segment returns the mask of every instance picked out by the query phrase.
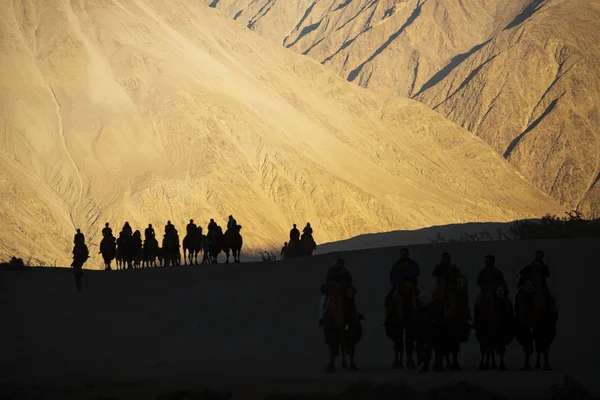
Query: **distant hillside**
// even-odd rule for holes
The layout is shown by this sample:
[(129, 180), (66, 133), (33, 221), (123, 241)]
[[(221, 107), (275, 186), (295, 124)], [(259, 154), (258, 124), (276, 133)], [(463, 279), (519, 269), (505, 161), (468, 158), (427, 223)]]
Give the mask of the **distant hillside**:
[(293, 224), (312, 223), (317, 243), (339, 240), (365, 233), (420, 228), (424, 226), (479, 221), (506, 221), (563, 212), (558, 203), (531, 186), (482, 141), (417, 101), (406, 99), (389, 100), (348, 83), (317, 62), (276, 45), (243, 28), (198, 0), (125, 0), (117, 2), (42, 0), (34, 2), (1, 2), (0, 19), (0, 172), (0, 258), (31, 255), (47, 264), (69, 265), (75, 228), (81, 228), (87, 237), (93, 257), (88, 267), (101, 267), (97, 253), (102, 225), (108, 220), (117, 234), (126, 220), (140, 231), (152, 222), (160, 236), (167, 219), (176, 225), (182, 237), (190, 217), (205, 227), (210, 217), (223, 224), (231, 213), (243, 227), (244, 251), (281, 246)]

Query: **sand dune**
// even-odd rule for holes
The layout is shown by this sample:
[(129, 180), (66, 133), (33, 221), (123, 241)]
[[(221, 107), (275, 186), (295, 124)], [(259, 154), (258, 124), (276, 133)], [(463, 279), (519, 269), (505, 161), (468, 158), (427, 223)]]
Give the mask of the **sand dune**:
[[(242, 393), (336, 391), (346, 382), (361, 379), (402, 382), (419, 388), (466, 380), (508, 395), (519, 394), (525, 398), (541, 398), (552, 383), (560, 382), (565, 373), (571, 374), (595, 393), (600, 393), (598, 336), (600, 328), (586, 309), (597, 303), (595, 285), (600, 277), (597, 266), (600, 244), (598, 239), (577, 240), (518, 241), (410, 246), (411, 254), (422, 266), (420, 288), (430, 291), (433, 284), (432, 269), (442, 251), (451, 251), (455, 261), (470, 280), (470, 294), (473, 302), (477, 292), (474, 282), (485, 253), (495, 254), (514, 295), (519, 269), (530, 260), (535, 249), (543, 249), (552, 272), (548, 285), (557, 297), (560, 313), (557, 337), (552, 347), (551, 358), (555, 371), (551, 373), (510, 371), (505, 373), (474, 371), (479, 359), (478, 345), (473, 336), (463, 347), (460, 357), (465, 372), (420, 375), (413, 371), (391, 371), (392, 347), (383, 330), (383, 298), (388, 289), (387, 273), (400, 252), (398, 247), (315, 256), (311, 259), (229, 266), (185, 267), (115, 272), (89, 271), (91, 284), (84, 293), (76, 293), (71, 273), (63, 269), (35, 269), (22, 272), (3, 272), (0, 281), (0, 304), (3, 326), (0, 332), (0, 383), (71, 385), (81, 391), (87, 382), (106, 396), (129, 392), (132, 398), (153, 398), (147, 391), (206, 386), (223, 387)], [(364, 337), (357, 350), (357, 362), (362, 371), (356, 374), (344, 372), (331, 377), (326, 374), (327, 350), (317, 324), (318, 288), (329, 266), (340, 256), (345, 257), (356, 282), (358, 307), (366, 316)], [(523, 361), (521, 348), (515, 342), (508, 348), (507, 363), (510, 369), (520, 368)]]
[[(563, 212), (562, 207), (521, 179), (513, 168), (483, 142), (420, 103), (406, 99), (385, 99), (346, 82), (312, 60), (276, 46), (195, 0), (161, 2), (156, 0), (88, 1), (45, 0), (37, 2), (8, 1), (0, 4), (0, 70), (0, 137), (2, 161), (11, 171), (0, 187), (2, 225), (12, 227), (0, 231), (0, 257), (29, 254), (34, 246), (38, 260), (68, 266), (74, 228), (81, 227), (92, 245), (98, 245), (101, 226), (109, 220), (117, 231), (127, 219), (138, 230), (151, 221), (160, 231), (168, 218), (181, 230), (190, 217), (204, 225), (213, 216), (223, 223), (232, 212), (243, 227), (246, 250), (281, 246), (292, 223), (312, 222), (317, 242), (334, 241), (366, 233), (472, 221), (503, 221)], [(89, 265), (100, 267), (97, 256)]]

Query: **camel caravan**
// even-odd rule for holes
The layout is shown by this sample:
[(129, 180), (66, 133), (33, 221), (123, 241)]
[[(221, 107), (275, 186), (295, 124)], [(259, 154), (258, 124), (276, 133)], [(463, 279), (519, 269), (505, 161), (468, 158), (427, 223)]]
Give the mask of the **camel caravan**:
[[(432, 270), (437, 282), (431, 296), (418, 288), (419, 266), (409, 255), (409, 251), (403, 248), (399, 260), (391, 267), (390, 276), (391, 289), (385, 298), (386, 319), (383, 325), (387, 336), (393, 342), (394, 358), (392, 369), (406, 368), (427, 372), (433, 360), (433, 371), (442, 372), (446, 370), (457, 371), (461, 369), (458, 359), (461, 344), (469, 340), (472, 329), (480, 345), (481, 360), (479, 370), (507, 370), (504, 360), (506, 347), (515, 339), (523, 348), (525, 359), (522, 370), (531, 372), (530, 358), (537, 349), (536, 369), (551, 370), (549, 359), (550, 347), (555, 337), (558, 314), (556, 302), (545, 283), (551, 272), (543, 260), (544, 252), (536, 251), (535, 260), (521, 270), (514, 306), (510, 298), (507, 284), (502, 273), (495, 265), (495, 258), (491, 255), (485, 256), (485, 267), (479, 272), (477, 283), (481, 291), (474, 305), (474, 314), (472, 319), (469, 305), (468, 280), (452, 262), (449, 254), (444, 252), (440, 263)], [(336, 265), (328, 271), (325, 284), (321, 286), (321, 299), (319, 320), (329, 352), (328, 372), (335, 372), (335, 358), (341, 354), (343, 368), (358, 370), (354, 358), (355, 347), (361, 339), (363, 315), (357, 311), (355, 298), (357, 291), (343, 259), (339, 259)]]
[(285, 242), (281, 252), (281, 258), (283, 259), (308, 256), (311, 256), (316, 249), (316, 243), (313, 237), (313, 230), (309, 222), (307, 223), (301, 236), (296, 224), (294, 223), (289, 235), (290, 239), (289, 242)]
[[(144, 241), (139, 230), (133, 231), (128, 222), (125, 223), (118, 237), (115, 238), (108, 222), (102, 230), (103, 238), (100, 245), (100, 249), (105, 265), (105, 270), (111, 270), (112, 261), (116, 259), (116, 269), (126, 269), (173, 266), (182, 264), (181, 245), (183, 245), (183, 265), (197, 265), (199, 261), (198, 256), (203, 253), (201, 264), (218, 264), (218, 256), (221, 252), (225, 253), (227, 264), (232, 255), (234, 263), (239, 263), (243, 241), (240, 231), (242, 227), (235, 220), (230, 214), (227, 224), (226, 232), (211, 218), (205, 235), (202, 228), (196, 225), (192, 218), (186, 228), (186, 234), (181, 243), (178, 231), (169, 220), (165, 226), (163, 238), (161, 243), (157, 240), (153, 226), (149, 224), (144, 233)], [(83, 235), (78, 231), (79, 238), (76, 234), (75, 243), (84, 242)]]

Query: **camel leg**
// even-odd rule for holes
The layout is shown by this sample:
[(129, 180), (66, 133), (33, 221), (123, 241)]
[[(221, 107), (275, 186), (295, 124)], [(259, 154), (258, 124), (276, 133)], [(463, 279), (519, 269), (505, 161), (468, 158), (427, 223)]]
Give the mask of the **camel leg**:
[(540, 369), (542, 368), (541, 363), (541, 353), (540, 349), (536, 349), (537, 351), (537, 360), (534, 368), (536, 369)]
[(457, 350), (456, 350), (452, 352), (452, 359), (451, 370), (456, 371), (462, 371), (462, 369), (458, 361), (458, 355), (459, 351)]
[(491, 349), (490, 353), (491, 361), (491, 368), (493, 369), (497, 369), (498, 367), (496, 360), (496, 346), (495, 346)]
[(395, 369), (399, 369), (397, 370), (403, 369), (403, 356), (404, 346), (403, 333), (401, 333), (397, 339), (397, 340), (394, 345), (395, 355), (395, 359), (392, 368)]
[(335, 371), (335, 351), (334, 346), (330, 345), (329, 348), (329, 362), (326, 371), (329, 373), (334, 373)]
[(347, 369), (348, 368), (348, 364), (346, 360), (346, 348), (343, 337), (340, 344), (340, 350), (342, 362), (342, 367), (343, 369)]
[(552, 371), (552, 368), (549, 362), (549, 348), (548, 348), (543, 352), (544, 360), (543, 371)]
[(353, 345), (347, 345), (347, 350), (349, 358), (349, 370), (352, 371), (357, 371), (359, 370), (355, 363), (355, 346)]
[(406, 362), (407, 368), (411, 369), (415, 369), (416, 367), (413, 357), (414, 347), (413, 333), (412, 330), (406, 330), (406, 339), (405, 343), (406, 351)]
[(498, 350), (499, 360), (498, 368), (496, 368), (500, 371), (505, 371), (508, 369), (507, 368), (505, 364), (505, 356), (506, 350), (505, 346), (499, 346)]
[(489, 367), (489, 361), (486, 346), (485, 348), (484, 344), (480, 344), (480, 350), (481, 358), (479, 368), (479, 370), (487, 370)]

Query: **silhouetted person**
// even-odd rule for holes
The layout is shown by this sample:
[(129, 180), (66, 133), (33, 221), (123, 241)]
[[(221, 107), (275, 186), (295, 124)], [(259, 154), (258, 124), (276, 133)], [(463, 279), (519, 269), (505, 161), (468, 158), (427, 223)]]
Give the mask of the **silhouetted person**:
[(313, 232), (313, 230), (309, 223), (307, 223), (307, 224), (303, 230), (303, 234), (305, 234), (311, 236), (312, 236)]
[(102, 230), (102, 233), (103, 237), (108, 237), (109, 235), (112, 236), (112, 230), (109, 226), (109, 223), (107, 222)]
[(128, 222), (125, 222), (125, 223), (121, 231), (122, 234), (128, 236), (132, 236), (133, 234), (132, 228), (130, 226)]
[(296, 226), (296, 224), (293, 224), (293, 227), (291, 231), (290, 232), (290, 242), (298, 242), (300, 238), (300, 233)]
[(452, 263), (450, 254), (445, 251), (442, 255), (440, 263), (434, 267), (433, 276), (437, 278), (438, 285), (442, 279), (448, 280), (452, 275), (460, 273), (459, 269), (456, 265)]
[(234, 219), (232, 215), (230, 215), (228, 219), (227, 226), (227, 230), (234, 230), (237, 225), (237, 221)]
[(87, 260), (89, 256), (89, 252), (82, 234), (82, 239), (77, 239), (73, 251), (73, 261), (71, 265), (73, 268), (73, 272), (77, 290), (77, 292), (82, 292), (82, 283), (83, 273), (82, 269), (83, 265)]
[(284, 259), (286, 250), (287, 250), (288, 246), (288, 242), (285, 242), (283, 247), (282, 247), (280, 256), (282, 260)]
[(477, 284), (480, 289), (480, 293), (477, 298), (475, 304), (474, 309), (475, 323), (480, 319), (480, 313), (479, 311), (482, 299), (492, 290), (494, 285), (501, 284), (507, 286), (502, 272), (495, 266), (495, 257), (492, 255), (485, 255), (485, 266), (480, 271), (477, 278)]
[[(329, 269), (326, 276), (326, 283), (333, 282), (338, 284), (343, 287), (347, 287), (353, 284), (352, 277), (348, 269), (345, 268), (345, 259), (339, 258), (334, 266)], [(319, 312), (319, 325), (322, 326), (327, 302), (327, 297), (324, 293), (321, 297)]]
[(196, 224), (194, 223), (193, 219), (190, 219), (190, 222), (187, 224), (186, 229), (187, 234), (193, 234), (194, 232), (197, 228)]
[(403, 248), (400, 253), (400, 257), (392, 266), (389, 273), (389, 278), (391, 286), (390, 290), (386, 298), (388, 302), (394, 293), (398, 285), (403, 279), (408, 278), (412, 280), (416, 292), (418, 293), (418, 278), (420, 274), (420, 268), (417, 262), (410, 258), (409, 249)]
[(518, 282), (518, 287), (521, 288), (525, 283), (525, 281), (530, 281), (533, 285), (535, 281), (535, 275), (538, 274), (542, 286), (541, 289), (544, 295), (551, 301), (553, 301), (553, 297), (551, 294), (547, 285), (547, 280), (550, 276), (550, 271), (549, 266), (545, 264), (543, 251), (537, 250), (533, 261), (524, 267), (520, 272), (520, 278)]
[(175, 230), (175, 228), (172, 224), (170, 220), (169, 219), (166, 226), (165, 224), (165, 234), (167, 237), (173, 234)]
[(151, 224), (149, 224), (147, 228), (145, 230), (145, 238), (147, 241), (151, 240), (155, 238), (155, 231)]
[(217, 226), (216, 222), (211, 218), (207, 228), (209, 233), (213, 231)]
[(74, 244), (76, 245), (80, 243), (84, 244), (85, 242), (85, 238), (83, 232), (82, 234), (79, 228), (78, 230), (77, 228), (76, 233), (74, 236)]

